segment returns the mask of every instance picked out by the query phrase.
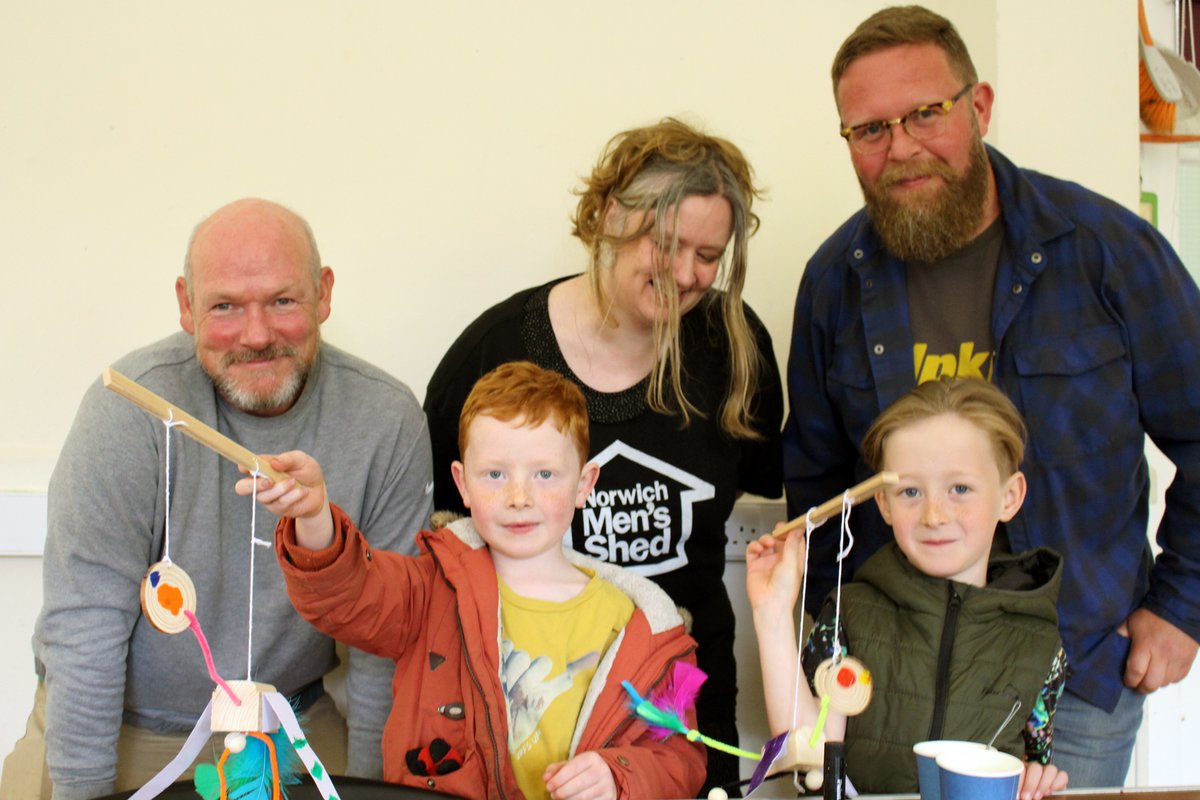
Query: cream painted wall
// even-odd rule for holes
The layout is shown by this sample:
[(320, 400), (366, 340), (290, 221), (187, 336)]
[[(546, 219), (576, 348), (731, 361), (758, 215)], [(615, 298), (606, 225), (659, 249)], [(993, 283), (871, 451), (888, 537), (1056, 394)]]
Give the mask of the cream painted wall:
[[(612, 0), (601, 5), (560, 0), (330, 3), (311, 0), (212, 0), (203, 4), (120, 0), (92, 3), (0, 0), (0, 220), (7, 290), (0, 296), (0, 361), (7, 373), (0, 414), (0, 491), (43, 491), (83, 388), (112, 360), (178, 326), (172, 288), (190, 229), (206, 213), (234, 197), (253, 194), (281, 200), (307, 215), (337, 279), (326, 338), (379, 364), (408, 382), (420, 397), (435, 363), (466, 321), (512, 291), (583, 267), (583, 251), (569, 235), (572, 189), (613, 133), (672, 113), (737, 141), (751, 159), (767, 195), (758, 208), (763, 228), (753, 241), (747, 298), (770, 327), (781, 363), (787, 355), (792, 300), (806, 257), (862, 201), (837, 130), (827, 68), (838, 44), (881, 0), (760, 0), (734, 5), (716, 0)], [(929, 5), (955, 20), (998, 98), (989, 139), (1019, 163), (1077, 180), (1133, 207), (1137, 194), (1135, 11), (1131, 0), (932, 0)], [(0, 709), (0, 753), (20, 734), (32, 689), (27, 646), (37, 606), (39, 558), (2, 560), (0, 640), (5, 642), (0, 681), (14, 701)], [(10, 523), (0, 512), (0, 532), (37, 542), (38, 530), (2, 531)], [(747, 727), (758, 725), (750, 697), (742, 703)]]
[[(467, 320), (511, 291), (583, 267), (583, 249), (568, 235), (573, 187), (613, 132), (670, 114), (682, 115), (740, 143), (754, 164), (767, 196), (759, 207), (763, 228), (754, 240), (747, 296), (774, 333), (781, 361), (786, 356), (790, 307), (803, 262), (821, 240), (861, 202), (840, 138), (827, 73), (835, 46), (878, 0), (813, 3), (772, 0), (744, 4), (736, 14), (723, 2), (611, 2), (602, 7), (544, 0), (516, 4), (269, 1), (192, 4), (123, 0), (89, 4), (57, 0), (31, 4), (6, 0), (0, 52), (5, 101), (0, 107), (1, 247), (7, 259), (7, 290), (0, 299), (0, 359), (10, 377), (0, 421), (0, 490), (43, 489), (83, 388), (112, 359), (177, 327), (172, 285), (191, 226), (210, 210), (235, 197), (254, 193), (287, 202), (308, 216), (338, 278), (326, 337), (407, 380), (419, 395), (440, 355)], [(945, 0), (930, 4), (955, 19), (999, 93), (992, 140), (1020, 162), (1076, 178), (1129, 204), (1135, 199), (1137, 151), (1118, 101), (1134, 92), (1134, 75), (1114, 53), (1136, 53), (1124, 34), (1133, 13), (1127, 0)]]

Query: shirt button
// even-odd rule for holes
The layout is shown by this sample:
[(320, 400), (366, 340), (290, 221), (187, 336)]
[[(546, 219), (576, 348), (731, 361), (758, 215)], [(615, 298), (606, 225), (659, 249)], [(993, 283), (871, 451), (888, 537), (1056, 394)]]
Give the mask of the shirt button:
[(853, 253), (853, 257), (857, 260), (861, 260), (864, 255), (863, 251), (860, 249), (855, 249)]
[(873, 281), (872, 279), (868, 279), (865, 283), (865, 287), (868, 289), (872, 289), (873, 287)]
[(885, 349), (882, 344), (876, 344), (873, 349), (873, 352), (877, 355), (882, 355)]
[(629, 766), (629, 761), (627, 757), (623, 755), (618, 755), (616, 759), (620, 765), (625, 767)]
[(1015, 283), (1012, 288), (1012, 293), (1015, 295), (1020, 295), (1023, 291), (1023, 285), (1019, 283)]
[(1030, 259), (1031, 263), (1036, 265), (1042, 263), (1043, 257), (1040, 252), (1035, 252), (1031, 254)]

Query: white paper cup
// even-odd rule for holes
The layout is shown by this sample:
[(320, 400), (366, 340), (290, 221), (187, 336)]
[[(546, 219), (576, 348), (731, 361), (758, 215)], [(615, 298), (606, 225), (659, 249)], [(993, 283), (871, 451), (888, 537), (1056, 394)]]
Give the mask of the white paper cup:
[(986, 749), (984, 744), (976, 742), (957, 740), (927, 740), (914, 745), (913, 750), (917, 760), (919, 787), (922, 800), (940, 800), (940, 773), (936, 761), (937, 756), (952, 749)]
[(940, 788), (941, 800), (1016, 800), (1025, 764), (1018, 758), (996, 750), (953, 749), (942, 753), (935, 759), (940, 773)]

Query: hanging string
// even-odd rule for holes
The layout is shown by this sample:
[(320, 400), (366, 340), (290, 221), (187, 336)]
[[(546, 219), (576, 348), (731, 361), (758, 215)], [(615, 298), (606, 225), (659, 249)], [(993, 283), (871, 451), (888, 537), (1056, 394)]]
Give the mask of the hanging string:
[[(816, 507), (812, 507), (806, 512), (805, 519), (804, 550), (802, 580), (800, 599), (801, 618), (803, 622), (806, 606), (808, 574), (809, 545), (811, 541), (811, 535), (817, 526), (812, 523), (812, 514)], [(800, 681), (803, 680), (802, 657), (804, 647), (803, 626), (802, 622), (798, 644), (794, 682), (791, 730), (796, 729), (798, 722), (798, 696)]]
[(840, 641), (840, 605), (843, 580), (843, 561), (849, 555), (854, 543), (854, 538), (849, 526), (849, 521), (851, 509), (855, 500), (848, 490), (843, 494), (841, 514), (841, 526), (839, 542), (839, 552), (837, 558), (838, 570), (835, 599), (835, 608), (832, 658), (835, 664), (839, 663), (842, 659), (842, 649)]
[(262, 474), (259, 469), (259, 465), (256, 459), (254, 470), (250, 473), (253, 480), (251, 502), (250, 543), (250, 569), (247, 638), (247, 681), (253, 680), (252, 675), (252, 659), (254, 588), (255, 558), (255, 547), (260, 546), (270, 547), (271, 543), (257, 538), (256, 533), (257, 488), (258, 480)]
[(164, 554), (161, 560), (168, 564), (172, 563), (170, 557), (170, 494), (171, 480), (170, 469), (171, 461), (170, 457), (171, 427), (187, 424), (173, 419), (173, 410), (169, 409), (167, 419), (163, 420), (165, 435), (164, 462), (165, 466), (164, 489)]

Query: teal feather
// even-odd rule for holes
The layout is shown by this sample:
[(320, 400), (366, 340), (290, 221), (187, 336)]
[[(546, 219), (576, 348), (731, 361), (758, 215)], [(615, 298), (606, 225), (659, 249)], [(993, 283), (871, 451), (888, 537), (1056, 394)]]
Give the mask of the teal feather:
[[(229, 755), (224, 766), (228, 800), (270, 800), (272, 796), (272, 771), (269, 752), (265, 743), (253, 736), (246, 736), (246, 747), (239, 753)], [(305, 772), (303, 764), (283, 728), (281, 728), (270, 736), (275, 746), (279, 768), (281, 795), (286, 798), (285, 786), (300, 783)], [(219, 782), (216, 767), (210, 764), (197, 765), (194, 782), (197, 793), (205, 800), (218, 800), (220, 793)]]
[(203, 800), (218, 800), (220, 793), (220, 784), (216, 766), (208, 763), (201, 763), (196, 766), (193, 782), (197, 792)]

